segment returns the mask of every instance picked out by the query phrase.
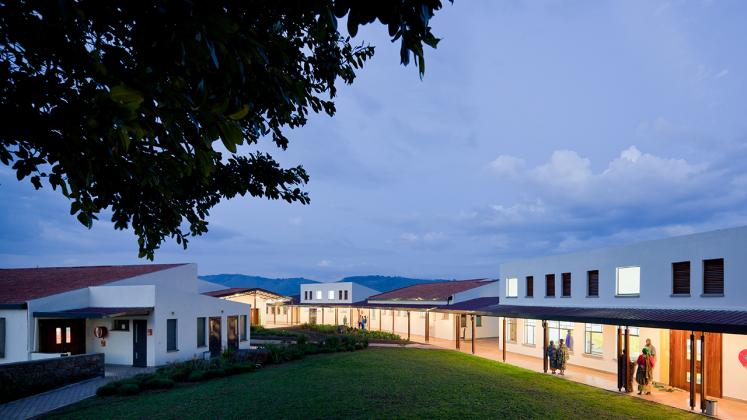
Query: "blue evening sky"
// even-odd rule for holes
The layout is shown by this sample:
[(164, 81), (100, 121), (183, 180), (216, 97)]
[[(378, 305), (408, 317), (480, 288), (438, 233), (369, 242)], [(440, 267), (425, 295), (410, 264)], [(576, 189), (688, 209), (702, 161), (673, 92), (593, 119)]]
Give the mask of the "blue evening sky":
[[(509, 259), (592, 248), (747, 224), (747, 180), (747, 57), (745, 53), (747, 1), (487, 1), (457, 0), (436, 15), (431, 26), (443, 39), (437, 50), (428, 50), (426, 76), (421, 82), (414, 67), (398, 65), (398, 46), (388, 42), (384, 25), (365, 27), (355, 39), (376, 45), (377, 53), (352, 86), (340, 89), (336, 117), (315, 116), (306, 127), (290, 132), (291, 144), (285, 153), (262, 145), (285, 165), (303, 164), (311, 176), (309, 206), (242, 198), (222, 203), (211, 213), (209, 234), (193, 239), (187, 252), (170, 242), (157, 253), (156, 262), (197, 262), (201, 274), (240, 273), (273, 276), (305, 276), (326, 281), (360, 273), (445, 278), (498, 277), (498, 264)], [(90, 232), (68, 214), (68, 202), (49, 188), (37, 192), (27, 183), (18, 183), (9, 168), (0, 168), (0, 267), (139, 263), (133, 232), (114, 231), (105, 214)]]

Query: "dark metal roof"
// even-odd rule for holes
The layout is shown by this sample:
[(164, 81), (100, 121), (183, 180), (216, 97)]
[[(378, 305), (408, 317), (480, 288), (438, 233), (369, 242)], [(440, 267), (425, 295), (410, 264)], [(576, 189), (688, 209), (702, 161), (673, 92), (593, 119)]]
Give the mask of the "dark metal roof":
[(124, 316), (141, 316), (148, 315), (153, 308), (151, 307), (119, 307), (111, 308), (89, 307), (59, 311), (43, 312), (34, 312), (34, 317), (40, 318), (44, 317), (65, 318), (108, 318)]
[(387, 292), (371, 296), (367, 299), (370, 301), (383, 300), (396, 300), (411, 301), (415, 300), (430, 301), (442, 301), (457, 293), (472, 289), (495, 282), (497, 280), (479, 279), (471, 279), (473, 280), (444, 281), (421, 283), (397, 289)]
[(235, 288), (230, 288), (206, 292), (202, 293), (204, 295), (221, 298), (236, 295), (252, 294), (253, 293), (264, 294), (280, 298), (287, 298), (289, 297), (261, 288), (249, 288), (233, 287)]

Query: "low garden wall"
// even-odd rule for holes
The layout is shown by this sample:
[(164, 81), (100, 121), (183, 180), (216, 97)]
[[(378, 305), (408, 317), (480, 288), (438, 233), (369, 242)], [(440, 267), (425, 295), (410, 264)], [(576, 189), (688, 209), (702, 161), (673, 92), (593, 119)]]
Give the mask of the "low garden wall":
[(42, 392), (68, 384), (91, 378), (104, 376), (104, 353), (97, 353), (53, 358), (4, 364), (0, 364), (0, 402), (6, 402)]

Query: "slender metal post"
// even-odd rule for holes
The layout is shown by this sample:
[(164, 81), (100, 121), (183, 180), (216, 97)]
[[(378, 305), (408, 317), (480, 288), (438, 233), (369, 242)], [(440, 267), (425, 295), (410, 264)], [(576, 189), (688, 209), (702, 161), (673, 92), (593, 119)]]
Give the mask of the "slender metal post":
[(625, 389), (628, 393), (634, 390), (630, 388), (632, 381), (631, 382), (630, 362), (630, 340), (629, 327), (626, 325), (624, 333), (624, 359), (623, 357), (624, 369)]
[(407, 311), (407, 339), (409, 342), (410, 338), (410, 311)]
[(429, 342), (429, 313), (427, 310), (425, 313), (425, 341), (426, 343)]
[(547, 321), (543, 319), (542, 323), (543, 331), (543, 368), (545, 374), (548, 370), (548, 348), (549, 344), (548, 342), (549, 338)]
[(394, 309), (391, 310), (392, 320), (392, 332), (394, 335), (395, 331), (395, 313)]
[(471, 348), (472, 354), (475, 354), (475, 339), (476, 341), (475, 334), (475, 314), (471, 315), (471, 342), (472, 346)]
[(506, 317), (503, 317), (503, 321), (502, 324), (503, 328), (502, 347), (502, 361), (505, 362), (506, 360), (506, 338), (507, 332), (506, 328), (507, 324)]
[(339, 324), (338, 307), (335, 307), (335, 325), (339, 325)]
[(454, 315), (455, 325), (456, 349), (460, 349), (460, 332), (461, 314), (456, 313), (452, 315)]
[(617, 371), (618, 391), (621, 391), (623, 387), (623, 373), (624, 359), (624, 355), (622, 347), (622, 326), (617, 326), (616, 349), (618, 362)]
[(278, 308), (277, 306), (273, 306), (273, 322), (276, 326), (277, 324), (277, 316)]
[(697, 380), (696, 363), (696, 351), (695, 332), (691, 330), (690, 339), (690, 391), (690, 406), (691, 410), (694, 410), (696, 401), (696, 384)]
[(704, 413), (706, 412), (707, 404), (707, 378), (706, 351), (705, 332), (701, 332), (700, 338), (701, 348), (701, 360), (700, 364), (701, 376), (700, 392), (701, 408), (701, 412)]
[(379, 331), (382, 331), (382, 313), (381, 309), (378, 309), (379, 315)]

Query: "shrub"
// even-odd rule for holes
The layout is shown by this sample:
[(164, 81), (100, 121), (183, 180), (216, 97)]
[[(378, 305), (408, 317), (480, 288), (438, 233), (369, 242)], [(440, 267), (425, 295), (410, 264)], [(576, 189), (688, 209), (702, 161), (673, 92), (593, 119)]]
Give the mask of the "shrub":
[(114, 395), (118, 392), (119, 384), (116, 382), (110, 382), (98, 388), (96, 392), (96, 395), (101, 397)]
[(143, 381), (140, 386), (144, 389), (169, 389), (174, 387), (175, 383), (173, 380), (158, 376), (154, 375), (148, 379)]
[(137, 395), (140, 391), (140, 387), (136, 384), (138, 383), (121, 383), (117, 390), (117, 394), (124, 396)]
[(187, 381), (192, 382), (199, 382), (204, 380), (208, 378), (205, 377), (205, 371), (201, 370), (191, 371), (187, 379)]

